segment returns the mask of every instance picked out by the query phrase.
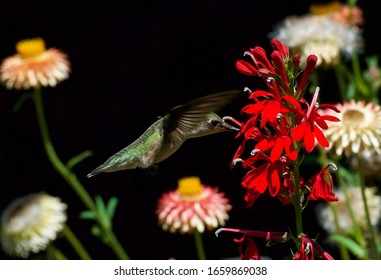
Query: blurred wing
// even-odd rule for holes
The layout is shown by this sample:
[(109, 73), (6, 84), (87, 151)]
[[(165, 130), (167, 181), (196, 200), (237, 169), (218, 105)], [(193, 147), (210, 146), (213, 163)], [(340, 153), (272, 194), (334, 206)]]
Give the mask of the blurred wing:
[(186, 140), (187, 135), (191, 133), (200, 122), (205, 120), (207, 115), (210, 113), (219, 111), (223, 107), (232, 102), (234, 98), (238, 97), (242, 92), (238, 90), (230, 90), (209, 95), (196, 99), (185, 104), (177, 106), (171, 109), (165, 117), (167, 122), (167, 132), (168, 140), (174, 145), (177, 143), (181, 143)]

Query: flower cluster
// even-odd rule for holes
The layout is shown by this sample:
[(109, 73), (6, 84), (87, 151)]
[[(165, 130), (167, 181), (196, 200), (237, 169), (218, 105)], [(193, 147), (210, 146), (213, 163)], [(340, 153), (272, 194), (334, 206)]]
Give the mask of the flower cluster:
[[(257, 46), (244, 53), (252, 58), (253, 64), (245, 60), (238, 60), (235, 66), (242, 74), (259, 76), (265, 81), (268, 87), (268, 91), (260, 90), (252, 92), (246, 88), (250, 94), (249, 99), (253, 102), (242, 109), (242, 114), (248, 116), (248, 120), (242, 124), (237, 137), (244, 137), (242, 142), (233, 158), (233, 165), (241, 161), (244, 168), (250, 169), (242, 181), (242, 186), (247, 189), (245, 199), (250, 207), (258, 197), (268, 189), (271, 195), (278, 198), (285, 204), (293, 201), (295, 184), (305, 194), (309, 194), (308, 200), (323, 199), (327, 201), (336, 201), (337, 199), (332, 191), (332, 180), (327, 171), (329, 167), (334, 165), (328, 165), (321, 171), (307, 180), (302, 179), (297, 170), (300, 163), (299, 154), (303, 152), (311, 152), (317, 143), (326, 148), (330, 146), (322, 130), (328, 129), (327, 121), (338, 122), (339, 118), (317, 109), (324, 108), (339, 112), (334, 106), (327, 104), (318, 104), (319, 87), (317, 88), (310, 103), (304, 97), (309, 76), (316, 66), (317, 58), (314, 54), (309, 56), (304, 71), (299, 72), (300, 60), (300, 55), (290, 55), (288, 47), (275, 38), (270, 41), (273, 48), (270, 61), (267, 57), (265, 50)], [(254, 145), (248, 158), (242, 159), (248, 145)]]

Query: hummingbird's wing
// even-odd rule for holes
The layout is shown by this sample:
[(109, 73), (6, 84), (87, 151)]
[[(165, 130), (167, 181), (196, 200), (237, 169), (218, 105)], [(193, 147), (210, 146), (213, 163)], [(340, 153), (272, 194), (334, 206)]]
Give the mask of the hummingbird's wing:
[(166, 129), (167, 141), (169, 141), (171, 145), (175, 146), (185, 141), (199, 123), (205, 120), (207, 115), (210, 113), (218, 111), (223, 107), (230, 103), (232, 100), (242, 93), (242, 91), (236, 90), (230, 90), (232, 91), (227, 91), (216, 93), (199, 98), (182, 105), (177, 106), (171, 109), (165, 117), (167, 126)]

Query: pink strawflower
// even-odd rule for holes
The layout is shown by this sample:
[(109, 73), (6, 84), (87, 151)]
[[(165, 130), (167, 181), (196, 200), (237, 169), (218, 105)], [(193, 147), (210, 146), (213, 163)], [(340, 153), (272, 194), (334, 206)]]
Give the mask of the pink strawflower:
[(229, 201), (224, 195), (224, 193), (219, 192), (217, 188), (202, 185), (198, 177), (187, 177), (179, 180), (178, 186), (177, 190), (166, 193), (160, 198), (156, 212), (158, 216), (159, 222), (163, 229), (171, 232), (190, 233), (196, 230), (201, 233), (206, 230), (211, 230), (224, 225), (226, 221), (229, 217), (227, 213), (231, 208)]

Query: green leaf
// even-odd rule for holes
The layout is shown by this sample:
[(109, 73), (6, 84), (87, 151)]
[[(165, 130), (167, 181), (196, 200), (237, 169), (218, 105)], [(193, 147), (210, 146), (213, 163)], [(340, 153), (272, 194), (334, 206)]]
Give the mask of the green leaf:
[(363, 259), (364, 259), (365, 255), (365, 250), (357, 243), (352, 239), (342, 235), (336, 234), (335, 234), (330, 237), (330, 240), (334, 241), (345, 247), (354, 255), (358, 258)]
[(72, 158), (66, 163), (66, 167), (70, 170), (75, 166), (85, 159), (93, 155), (93, 152), (89, 150), (87, 150), (77, 155)]
[(110, 223), (108, 213), (102, 197), (100, 195), (96, 195), (95, 197), (95, 201), (96, 203), (99, 216), (100, 221), (103, 225), (104, 227), (108, 228), (110, 227)]
[(89, 210), (85, 210), (87, 211), (83, 211), (79, 214), (79, 218), (82, 219), (88, 219), (95, 220), (96, 216), (96, 213), (93, 212)]
[(91, 233), (95, 236), (99, 238), (102, 238), (101, 234), (101, 230), (100, 230), (99, 226), (95, 225), (93, 225), (91, 229)]
[(111, 221), (113, 217), (115, 213), (115, 212), (118, 202), (118, 198), (116, 197), (111, 197), (109, 201), (108, 200), (107, 208), (108, 216)]

